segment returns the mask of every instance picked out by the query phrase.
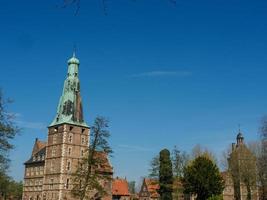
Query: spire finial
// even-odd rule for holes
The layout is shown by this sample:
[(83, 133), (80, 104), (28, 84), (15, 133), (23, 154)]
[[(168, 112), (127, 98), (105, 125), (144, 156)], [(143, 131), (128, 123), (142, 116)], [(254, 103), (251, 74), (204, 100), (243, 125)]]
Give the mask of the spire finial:
[(76, 51), (76, 44), (74, 44), (73, 49), (73, 56), (75, 59)]
[(238, 124), (238, 130), (240, 134), (241, 132), (241, 126), (242, 125)]

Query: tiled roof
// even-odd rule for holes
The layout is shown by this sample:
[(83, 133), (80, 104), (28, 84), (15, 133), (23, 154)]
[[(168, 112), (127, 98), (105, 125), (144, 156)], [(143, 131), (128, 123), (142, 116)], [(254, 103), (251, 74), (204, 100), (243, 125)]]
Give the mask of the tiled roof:
[(40, 140), (36, 139), (33, 149), (31, 158), (23, 164), (29, 164), (33, 163), (44, 162), (46, 151), (46, 142), (38, 141)]
[(127, 180), (123, 179), (122, 179), (117, 178), (113, 180), (112, 185), (112, 195), (119, 196), (128, 196), (130, 195), (128, 187), (128, 183)]
[(100, 172), (105, 173), (113, 173), (113, 169), (110, 163), (108, 158), (108, 154), (104, 152), (100, 151), (97, 151), (95, 157), (96, 155), (97, 160), (102, 164), (99, 165), (97, 170)]

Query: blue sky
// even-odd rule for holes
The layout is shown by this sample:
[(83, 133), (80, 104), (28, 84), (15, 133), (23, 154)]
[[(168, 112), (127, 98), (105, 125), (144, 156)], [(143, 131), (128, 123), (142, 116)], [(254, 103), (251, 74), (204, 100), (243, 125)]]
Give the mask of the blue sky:
[(267, 1), (263, 0), (254, 1), (244, 0), (178, 0), (176, 7), (167, 1), (157, 0), (136, 1), (118, 0), (107, 0), (107, 17), (103, 12), (102, 6), (99, 0), (81, 0), (81, 7), (76, 17), (74, 7), (61, 8), (62, 1), (35, 1), (3, 0), (0, 9), (0, 46), (1, 68), (0, 85), (7, 97), (12, 97), (15, 101), (9, 110), (17, 114), (17, 124), (24, 129), (14, 141), (16, 147), (10, 154), (12, 159), (10, 173), (17, 181), (23, 178), (23, 163), (30, 155), (35, 137), (46, 140), (47, 134), (47, 125), (53, 120), (67, 70), (67, 60), (71, 55), (75, 43), (77, 47), (77, 56), (80, 60), (80, 76), (84, 110), (86, 120), (90, 125), (98, 114), (106, 116), (111, 120), (110, 129), (112, 135), (110, 142), (115, 152), (112, 161), (116, 175), (126, 177), (130, 180), (138, 180), (140, 176), (147, 176), (150, 159), (163, 148), (171, 148), (176, 145), (183, 150), (190, 151), (196, 143), (207, 147), (218, 155), (234, 140), (240, 123), (246, 140), (257, 140), (261, 117), (267, 113), (267, 36)]

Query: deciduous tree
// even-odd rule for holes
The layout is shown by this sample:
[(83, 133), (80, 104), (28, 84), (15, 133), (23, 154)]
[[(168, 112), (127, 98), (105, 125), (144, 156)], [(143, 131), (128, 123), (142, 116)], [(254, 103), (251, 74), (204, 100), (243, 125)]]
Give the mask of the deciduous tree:
[(171, 157), (172, 161), (173, 171), (174, 178), (182, 178), (183, 176), (183, 172), (186, 165), (188, 164), (189, 160), (189, 156), (184, 150), (183, 152), (181, 151), (175, 146), (172, 152), (172, 156)]
[(106, 158), (113, 151), (109, 145), (107, 138), (108, 139), (110, 135), (108, 128), (109, 127), (107, 118), (101, 117), (97, 117), (94, 122), (93, 126), (91, 128), (91, 137), (90, 146), (88, 149), (87, 156), (82, 159), (75, 174), (73, 174), (73, 182), (74, 186), (72, 190), (73, 196), (79, 198), (80, 200), (89, 199), (100, 198), (108, 194), (104, 185), (105, 182), (109, 182), (111, 179), (110, 175), (103, 169), (99, 169), (99, 166), (105, 166)]
[(247, 198), (248, 200), (252, 199), (252, 188), (255, 187), (256, 183), (257, 172), (256, 157), (247, 147), (245, 144), (243, 144), (233, 149), (229, 157), (229, 171), (232, 176), (232, 178), (234, 185), (235, 199), (238, 199), (237, 200), (241, 199), (241, 190), (240, 192), (241, 183), (244, 183), (246, 187), (247, 193)]
[(7, 111), (7, 107), (12, 101), (9, 99), (5, 99), (1, 90), (0, 88), (0, 171), (5, 172), (8, 166), (9, 159), (8, 158), (8, 152), (14, 147), (11, 143), (11, 141), (16, 135), (19, 131), (18, 127), (15, 125), (14, 120), (14, 115)]

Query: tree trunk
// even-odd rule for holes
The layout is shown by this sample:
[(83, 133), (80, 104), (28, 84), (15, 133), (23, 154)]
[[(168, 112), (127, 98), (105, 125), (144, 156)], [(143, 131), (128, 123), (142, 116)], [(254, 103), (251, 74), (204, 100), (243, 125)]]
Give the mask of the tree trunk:
[(247, 191), (247, 200), (252, 200), (251, 189), (250, 184), (248, 184), (246, 185)]

